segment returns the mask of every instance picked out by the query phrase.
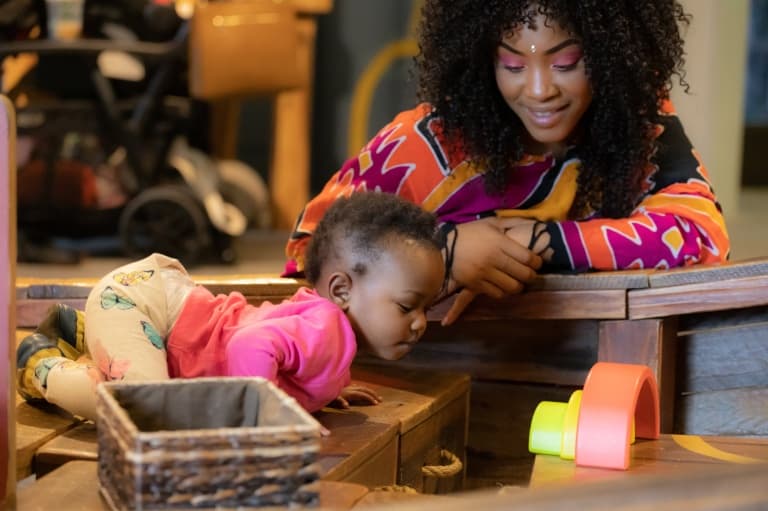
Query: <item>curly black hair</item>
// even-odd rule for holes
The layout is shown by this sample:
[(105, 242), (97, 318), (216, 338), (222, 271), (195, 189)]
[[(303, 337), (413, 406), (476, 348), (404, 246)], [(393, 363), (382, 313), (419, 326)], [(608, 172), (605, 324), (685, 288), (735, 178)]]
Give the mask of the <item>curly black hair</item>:
[(433, 214), (422, 209), (417, 205), (393, 194), (373, 192), (357, 192), (348, 197), (337, 199), (325, 213), (318, 224), (307, 249), (305, 267), (305, 276), (312, 285), (316, 284), (326, 263), (342, 256), (341, 251), (351, 251), (361, 257), (351, 270), (361, 275), (368, 271), (368, 265), (374, 263), (388, 244), (395, 238), (410, 239), (439, 251), (441, 247), (436, 225), (437, 220)]
[(690, 17), (676, 0), (425, 0), (419, 36), (420, 53), (416, 59), (419, 82), (419, 99), (430, 103), (443, 122), (443, 132), (448, 142), (463, 150), (474, 163), (485, 169), (485, 185), (489, 193), (500, 193), (506, 183), (508, 172), (522, 156), (525, 127), (505, 102), (497, 87), (494, 72), (494, 54), (505, 33), (521, 26), (530, 26), (538, 13), (544, 15), (548, 23), (557, 23), (579, 40), (583, 49), (587, 75), (593, 90), (592, 102), (580, 123), (582, 138), (578, 155), (583, 163), (578, 178), (578, 194), (570, 215), (577, 216), (592, 210), (613, 218), (626, 216), (639, 200), (644, 169), (656, 150), (653, 129), (660, 121), (659, 108), (668, 95), (675, 77), (686, 90), (683, 41), (680, 28), (689, 24)]

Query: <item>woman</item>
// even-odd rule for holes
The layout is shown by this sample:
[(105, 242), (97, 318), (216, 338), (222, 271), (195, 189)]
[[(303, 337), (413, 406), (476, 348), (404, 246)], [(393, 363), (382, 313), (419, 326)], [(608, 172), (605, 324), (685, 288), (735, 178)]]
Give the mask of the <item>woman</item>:
[(451, 323), (477, 292), (497, 297), (521, 291), (542, 265), (553, 272), (672, 267), (726, 260), (730, 246), (723, 218), (706, 172), (668, 101), (674, 77), (685, 88), (681, 28), (690, 21), (676, 0), (489, 1), (485, 0), (427, 0), (422, 15), (418, 61), (420, 106), (400, 114), (332, 177), (320, 194), (307, 204), (288, 243), (285, 275), (301, 274), (306, 245), (324, 211), (336, 198), (359, 189), (378, 190), (399, 195), (436, 214), (446, 235), (446, 260), (452, 280), (451, 290), (463, 289), (442, 323)]

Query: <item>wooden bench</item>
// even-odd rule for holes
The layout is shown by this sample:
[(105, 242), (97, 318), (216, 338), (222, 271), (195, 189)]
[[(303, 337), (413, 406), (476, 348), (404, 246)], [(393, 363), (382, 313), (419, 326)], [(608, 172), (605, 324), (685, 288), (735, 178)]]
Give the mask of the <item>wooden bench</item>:
[[(541, 276), (528, 292), (501, 300), (479, 299), (468, 308), (461, 320), (451, 327), (430, 326), (424, 338), (399, 365), (468, 371), (473, 378), (468, 450), (468, 487), (485, 487), (500, 483), (525, 484), (534, 459), (527, 451), (528, 428), (535, 407), (543, 400), (565, 401), (573, 390), (581, 387), (591, 366), (598, 361), (644, 364), (652, 368), (660, 385), (663, 432), (717, 435), (768, 435), (768, 260), (762, 259), (707, 266), (660, 271), (645, 271)], [(449, 304), (434, 309), (434, 320), (442, 317)]]
[(581, 510), (600, 511), (743, 511), (762, 510), (768, 508), (768, 494), (765, 490), (768, 479), (768, 465), (714, 465), (710, 464), (671, 474), (646, 475), (616, 480), (610, 479), (578, 484), (527, 489), (509, 488), (493, 491), (470, 492), (447, 499), (404, 502), (397, 507), (398, 511), (463, 511), (469, 509), (481, 509), (485, 511), (506, 511), (515, 509), (545, 511)]
[[(470, 380), (467, 374), (438, 372), (431, 370), (410, 370), (397, 367), (380, 368), (359, 363), (353, 366), (352, 378), (364, 382), (385, 397), (384, 401), (376, 406), (360, 408), (369, 420), (394, 423), (398, 426), (398, 469), (396, 481), (397, 485), (407, 486), (421, 493), (447, 493), (464, 489), (470, 394)], [(397, 393), (391, 397), (392, 389), (397, 389)]]
[[(501, 300), (477, 299), (454, 326), (443, 328), (436, 324), (450, 304), (441, 304), (430, 312), (431, 326), (413, 352), (393, 366), (471, 373), (472, 379), (468, 451), (468, 487), (483, 487), (503, 483), (526, 483), (534, 459), (527, 451), (528, 426), (535, 406), (542, 400), (566, 401), (572, 390), (581, 386), (591, 366), (599, 360), (650, 365), (658, 380), (662, 402), (662, 432), (672, 433), (768, 436), (768, 260), (752, 260), (716, 265), (660, 271), (603, 272), (580, 275), (541, 275), (526, 293)], [(71, 280), (55, 282), (20, 278), (17, 288), (17, 316), (20, 326), (35, 326), (50, 304), (60, 300), (81, 308), (93, 281)], [(224, 278), (200, 276), (195, 279), (215, 292), (242, 291), (252, 303), (283, 300), (295, 292), (302, 281), (273, 278)], [(365, 362), (384, 367), (387, 363), (372, 360)]]
[[(462, 489), (463, 485), (469, 397), (469, 376), (436, 372), (389, 370), (373, 373), (364, 366), (355, 366), (353, 378), (369, 385), (383, 396), (383, 402), (375, 406), (354, 406), (348, 410), (325, 409), (316, 415), (319, 421), (331, 431), (331, 435), (322, 439), (320, 459), (323, 480), (353, 482), (373, 488), (406, 485), (422, 493), (443, 493)], [(38, 443), (34, 458), (34, 471), (40, 477), (68, 462), (75, 460), (96, 461), (98, 453), (95, 424), (87, 422), (78, 425), (74, 424), (42, 443)], [(435, 470), (426, 475), (422, 475), (422, 466), (443, 466), (440, 454), (441, 449), (449, 449), (462, 463), (454, 472)], [(32, 457), (18, 455), (22, 465), (28, 467)]]
[(577, 466), (573, 461), (563, 460), (556, 456), (536, 455), (530, 482), (530, 487), (537, 487), (570, 484), (581, 484), (593, 481), (609, 480), (613, 481), (636, 477), (640, 475), (670, 475), (695, 469), (698, 465), (747, 464), (768, 463), (768, 439), (685, 435), (664, 435), (658, 440), (639, 440), (631, 447), (631, 466), (627, 471), (582, 467)]
[[(539, 511), (559, 511), (566, 509), (588, 509), (595, 511), (615, 511), (644, 509), (658, 511), (677, 511), (681, 509), (692, 511), (728, 511), (765, 509), (768, 504), (768, 493), (764, 490), (768, 477), (768, 465), (733, 465), (707, 464), (688, 471), (665, 474), (642, 475), (629, 478), (596, 480), (579, 484), (548, 486), (541, 488), (488, 490), (455, 495), (451, 497), (412, 495), (402, 493), (373, 491), (360, 485), (323, 481), (319, 482), (320, 506), (314, 509), (359, 510), (391, 510), (396, 503), (398, 511), (463, 511), (467, 509), (481, 509), (491, 511), (515, 509), (535, 509)], [(60, 507), (64, 501), (69, 509), (100, 510), (109, 509), (95, 490), (97, 484), (96, 463), (80, 461), (68, 463), (36, 483), (21, 490), (18, 497), (18, 509), (43, 510)]]
[[(62, 504), (66, 503), (66, 509), (75, 509), (93, 511), (103, 510), (107, 511), (112, 508), (101, 498), (98, 489), (97, 462), (93, 461), (71, 461), (36, 482), (21, 489), (18, 494), (17, 509), (36, 510), (62, 509)], [(319, 510), (351, 510), (370, 491), (364, 486), (351, 483), (320, 481), (317, 485), (320, 501)]]
[[(354, 365), (353, 379), (362, 382), (378, 392), (384, 398), (381, 404), (374, 406), (354, 406), (348, 410), (325, 409), (315, 416), (331, 431), (331, 435), (322, 441), (321, 462), (325, 470), (323, 479), (355, 482), (371, 487), (394, 486), (407, 486), (421, 493), (444, 493), (463, 489), (469, 401), (469, 377), (463, 374), (428, 371), (409, 371), (394, 367), (375, 372), (365, 365)], [(450, 451), (461, 462), (457, 465), (445, 461), (441, 455), (442, 450)], [(377, 437), (371, 432), (384, 427), (390, 436)], [(422, 469), (426, 466), (437, 468), (425, 474)]]

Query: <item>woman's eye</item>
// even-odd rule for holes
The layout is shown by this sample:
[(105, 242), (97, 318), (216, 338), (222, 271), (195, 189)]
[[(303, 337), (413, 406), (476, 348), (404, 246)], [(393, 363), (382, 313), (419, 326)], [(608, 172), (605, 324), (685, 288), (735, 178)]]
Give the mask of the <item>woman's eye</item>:
[(398, 305), (402, 312), (404, 313), (408, 313), (412, 311), (413, 309), (412, 307), (399, 303)]
[(568, 71), (576, 68), (583, 56), (581, 52), (577, 52), (564, 55), (556, 60), (553, 64), (553, 68), (559, 71)]
[(571, 64), (557, 64), (553, 65), (553, 68), (559, 71), (569, 71), (574, 69), (577, 67), (578, 61)]
[(514, 73), (518, 73), (524, 70), (524, 62), (518, 59), (512, 58), (500, 58), (499, 63), (504, 69)]

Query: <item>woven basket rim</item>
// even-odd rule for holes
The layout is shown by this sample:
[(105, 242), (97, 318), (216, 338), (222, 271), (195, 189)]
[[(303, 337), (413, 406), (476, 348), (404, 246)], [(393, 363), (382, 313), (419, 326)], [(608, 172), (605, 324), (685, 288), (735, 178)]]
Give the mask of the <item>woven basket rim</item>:
[[(206, 377), (183, 379), (133, 381), (113, 381), (100, 383), (96, 388), (97, 396), (115, 413), (115, 417), (133, 438), (140, 441), (167, 438), (165, 437), (193, 436), (198, 438), (217, 437), (227, 434), (239, 436), (247, 435), (252, 436), (268, 436), (277, 433), (293, 432), (307, 434), (311, 433), (315, 436), (320, 436), (321, 424), (292, 397), (272, 382), (265, 378), (257, 377)], [(279, 426), (255, 426), (165, 430), (148, 432), (139, 430), (135, 423), (114, 396), (110, 389), (115, 389), (145, 386), (169, 386), (214, 383), (230, 383), (253, 384), (266, 387), (275, 394), (282, 404), (293, 412), (302, 423)]]
[(220, 437), (224, 435), (242, 436), (247, 435), (251, 437), (256, 436), (269, 436), (279, 433), (313, 433), (317, 431), (319, 434), (319, 429), (311, 425), (289, 425), (284, 426), (255, 426), (195, 429), (182, 429), (153, 431), (149, 432), (145, 431), (137, 431), (135, 438), (142, 441), (144, 440), (161, 439), (167, 437), (192, 436), (199, 437)]

